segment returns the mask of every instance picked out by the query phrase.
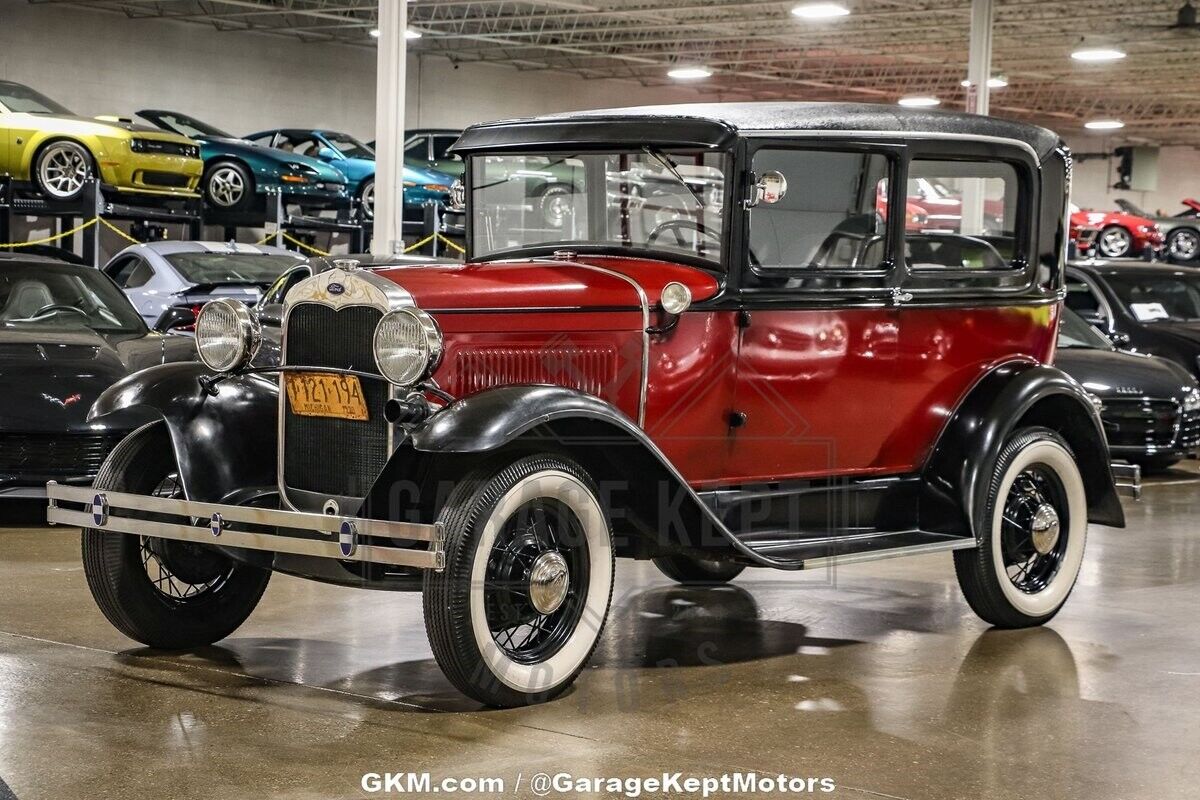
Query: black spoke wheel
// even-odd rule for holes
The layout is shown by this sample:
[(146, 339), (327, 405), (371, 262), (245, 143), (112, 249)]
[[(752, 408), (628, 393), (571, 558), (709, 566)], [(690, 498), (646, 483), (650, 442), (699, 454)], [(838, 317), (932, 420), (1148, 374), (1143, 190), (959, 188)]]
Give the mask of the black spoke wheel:
[(1013, 434), (1002, 449), (994, 465), (985, 504), (975, 512), (978, 547), (954, 552), (955, 571), (967, 602), (982, 619), (998, 627), (1017, 628), (1043, 624), (1057, 614), (1069, 596), (1081, 567), (1087, 531), (1087, 500), (1081, 472), (1067, 443), (1056, 432), (1043, 428), (1026, 428)]
[(427, 631), (435, 658), (450, 681), (463, 693), (489, 706), (510, 707), (544, 701), (560, 695), (572, 684), (593, 652), (607, 616), (614, 575), (614, 555), (609, 524), (594, 484), (582, 467), (554, 454), (503, 458), (474, 470), (454, 488), (438, 517), (445, 534), (445, 570), (425, 572), (423, 602)]
[[(85, 528), (81, 538), (84, 571), (90, 591), (103, 614), (120, 632), (150, 647), (165, 649), (191, 649), (221, 640), (238, 628), (255, 608), (269, 581), (270, 571), (238, 562), (214, 546)], [(99, 470), (95, 483), (96, 489), (172, 497), (184, 496), (165, 424), (158, 422), (141, 427), (119, 443)]]

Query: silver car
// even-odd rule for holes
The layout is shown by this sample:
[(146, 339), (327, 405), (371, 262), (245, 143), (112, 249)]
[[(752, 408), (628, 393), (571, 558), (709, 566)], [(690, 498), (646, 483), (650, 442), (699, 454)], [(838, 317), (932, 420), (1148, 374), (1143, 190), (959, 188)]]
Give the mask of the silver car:
[(210, 300), (221, 297), (233, 297), (253, 306), (261, 299), (264, 290), (282, 273), (306, 260), (298, 254), (278, 247), (229, 243), (187, 241), (155, 241), (131, 246), (118, 252), (102, 270), (121, 287), (148, 325), (157, 330), (188, 330), (201, 305)]

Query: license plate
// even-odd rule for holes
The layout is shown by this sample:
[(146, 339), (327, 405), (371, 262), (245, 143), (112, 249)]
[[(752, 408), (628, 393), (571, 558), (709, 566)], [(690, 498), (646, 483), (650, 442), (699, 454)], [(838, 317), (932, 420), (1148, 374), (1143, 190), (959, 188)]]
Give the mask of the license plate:
[(359, 376), (320, 373), (285, 374), (285, 383), (292, 413), (302, 416), (330, 417), (360, 421), (368, 421), (368, 414)]

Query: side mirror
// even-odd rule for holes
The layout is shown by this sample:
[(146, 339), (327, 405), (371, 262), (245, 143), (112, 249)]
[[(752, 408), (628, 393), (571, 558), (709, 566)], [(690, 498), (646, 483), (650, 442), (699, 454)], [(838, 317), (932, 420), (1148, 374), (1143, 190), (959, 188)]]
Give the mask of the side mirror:
[(197, 313), (196, 309), (189, 305), (170, 306), (158, 319), (152, 329), (160, 333), (184, 330), (194, 330)]
[(334, 150), (327, 146), (321, 146), (317, 152), (317, 157), (324, 161), (331, 161), (338, 160), (341, 156)]
[(753, 207), (762, 203), (773, 204), (780, 202), (787, 194), (787, 181), (784, 175), (777, 171), (768, 171), (757, 177), (753, 187), (753, 192), (747, 203), (747, 207)]

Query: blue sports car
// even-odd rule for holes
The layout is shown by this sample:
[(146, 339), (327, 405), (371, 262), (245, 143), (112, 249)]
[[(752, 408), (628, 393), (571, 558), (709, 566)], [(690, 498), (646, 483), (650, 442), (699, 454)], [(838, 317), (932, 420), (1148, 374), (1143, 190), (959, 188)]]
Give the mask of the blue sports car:
[[(355, 198), (364, 218), (371, 219), (374, 214), (375, 154), (370, 146), (345, 133), (318, 129), (274, 129), (249, 135), (247, 139), (258, 144), (315, 158), (332, 166), (346, 177), (349, 194)], [(448, 204), (450, 187), (455, 179), (451, 176), (434, 170), (405, 164), (404, 173), (404, 217), (406, 223), (420, 223), (424, 220), (422, 206), (430, 200)]]

